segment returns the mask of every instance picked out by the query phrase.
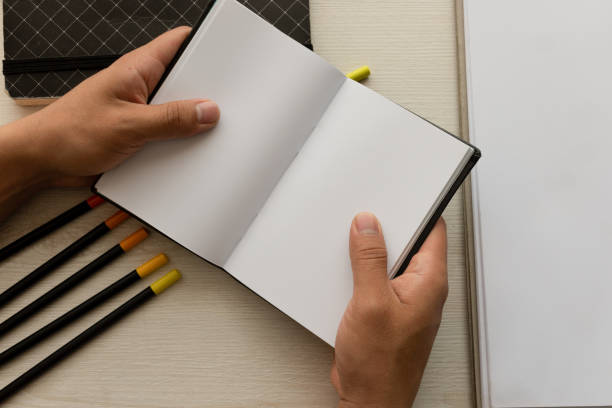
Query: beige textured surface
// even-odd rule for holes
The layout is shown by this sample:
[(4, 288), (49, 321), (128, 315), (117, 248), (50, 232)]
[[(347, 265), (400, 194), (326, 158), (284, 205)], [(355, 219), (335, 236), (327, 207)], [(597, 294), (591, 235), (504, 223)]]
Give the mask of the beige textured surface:
[[(171, 259), (171, 265), (183, 271), (184, 279), (161, 296), (129, 316), (5, 403), (5, 407), (240, 407), (244, 406), (303, 407), (332, 407), (337, 397), (328, 380), (332, 349), (226, 275), (158, 234), (153, 234), (149, 239), (8, 335), (0, 338), (0, 348), (4, 348), (107, 285), (156, 253), (164, 250)], [(360, 0), (311, 0), (313, 36), (317, 51), (340, 69), (347, 72), (362, 64), (369, 64), (373, 72), (369, 86), (455, 134), (459, 132), (459, 121), (454, 0)], [(470, 407), (473, 401), (466, 300), (464, 229), (461, 197), (459, 193), (445, 213), (448, 225), (450, 293), (443, 320), (415, 407)], [(1, 290), (31, 270), (114, 211), (107, 203), (0, 265)], [(0, 245), (5, 244), (87, 196), (87, 190), (52, 190), (38, 195), (0, 227)], [(5, 384), (144, 286), (143, 281), (0, 370), (0, 386)], [(130, 220), (65, 265), (24, 295), (0, 310), (0, 320), (5, 318), (134, 230), (138, 224)], [(34, 108), (18, 107), (3, 93), (0, 97), (0, 122), (5, 123), (32, 112)]]

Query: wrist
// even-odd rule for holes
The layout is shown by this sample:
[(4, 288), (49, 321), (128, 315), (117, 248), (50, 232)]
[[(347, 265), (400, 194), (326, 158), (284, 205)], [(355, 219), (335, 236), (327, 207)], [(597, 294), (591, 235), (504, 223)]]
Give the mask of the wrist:
[(364, 405), (360, 404), (351, 402), (344, 400), (341, 399), (338, 404), (338, 408), (375, 408)]
[[(379, 403), (362, 403), (352, 402), (341, 398), (338, 404), (338, 408), (395, 408), (400, 406), (396, 404), (395, 405), (391, 404)], [(409, 408), (410, 405), (404, 405), (406, 406), (401, 406), (401, 408)]]
[(372, 408), (374, 407), (369, 407), (365, 405), (360, 404), (351, 402), (346, 400), (341, 399), (338, 404), (338, 408)]
[(43, 153), (36, 134), (29, 120), (25, 118), (0, 128), (0, 173), (4, 175), (0, 181), (0, 201), (4, 202), (12, 197), (19, 196), (45, 187), (51, 183), (51, 172), (46, 169)]

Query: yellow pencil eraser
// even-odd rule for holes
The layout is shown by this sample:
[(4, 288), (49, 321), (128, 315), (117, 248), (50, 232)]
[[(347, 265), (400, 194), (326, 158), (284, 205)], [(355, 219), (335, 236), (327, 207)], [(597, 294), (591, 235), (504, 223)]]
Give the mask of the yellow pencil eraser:
[(177, 281), (181, 278), (181, 274), (178, 270), (174, 269), (150, 285), (151, 288), (156, 295), (160, 294), (169, 287), (173, 285)]
[(366, 65), (365, 65), (347, 74), (347, 77), (355, 81), (359, 82), (364, 80), (368, 78), (369, 77), (371, 73), (370, 68)]
[(160, 253), (148, 261), (136, 268), (136, 271), (141, 278), (143, 278), (147, 276), (162, 266), (168, 263), (168, 257), (164, 253)]

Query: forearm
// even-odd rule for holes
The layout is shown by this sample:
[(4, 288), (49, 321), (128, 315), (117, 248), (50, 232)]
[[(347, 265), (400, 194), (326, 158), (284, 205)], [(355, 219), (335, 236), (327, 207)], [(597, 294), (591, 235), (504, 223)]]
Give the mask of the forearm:
[(41, 147), (37, 144), (37, 136), (32, 121), (26, 118), (6, 125), (0, 128), (0, 221), (4, 220), (11, 212), (32, 195), (49, 184), (50, 176), (44, 169), (43, 164), (40, 159), (41, 153), (37, 150)]
[(147, 105), (150, 90), (154, 88), (176, 52), (189, 34), (190, 29), (183, 27), (172, 30), (148, 44), (125, 55), (108, 68), (87, 79), (49, 106), (16, 122), (0, 127), (0, 221), (13, 211), (17, 206), (34, 193), (47, 186), (70, 187), (91, 185), (96, 176), (113, 168), (140, 149), (149, 141), (173, 138), (194, 136), (212, 129), (219, 120), (219, 109), (215, 103), (204, 98), (200, 98), (157, 105)]

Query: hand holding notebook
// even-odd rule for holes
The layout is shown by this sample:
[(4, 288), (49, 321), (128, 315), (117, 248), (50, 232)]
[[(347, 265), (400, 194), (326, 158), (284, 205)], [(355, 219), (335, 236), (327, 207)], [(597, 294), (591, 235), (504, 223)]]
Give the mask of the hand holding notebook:
[(337, 327), (353, 289), (346, 235), (350, 220), (359, 210), (367, 209), (380, 216), (389, 252), (389, 277), (403, 270), (480, 154), (477, 150), (352, 80), (233, 0), (218, 0), (200, 22), (155, 91), (150, 103), (157, 104), (180, 99), (211, 97), (223, 108), (223, 119), (209, 135), (155, 144), (103, 176), (95, 186), (96, 190), (195, 253), (227, 270), (230, 274), (333, 346)]
[(350, 255), (353, 273), (354, 286), (353, 295), (339, 325), (331, 373), (331, 380), (340, 397), (339, 408), (358, 407), (411, 407), (414, 400), (442, 317), (442, 311), (448, 291), (446, 264), (446, 224), (440, 219), (405, 272), (394, 280), (388, 280), (385, 244), (380, 224), (372, 214), (361, 213), (356, 216), (350, 229)]

